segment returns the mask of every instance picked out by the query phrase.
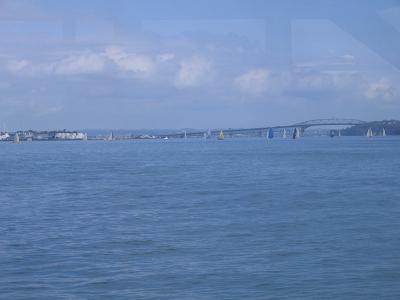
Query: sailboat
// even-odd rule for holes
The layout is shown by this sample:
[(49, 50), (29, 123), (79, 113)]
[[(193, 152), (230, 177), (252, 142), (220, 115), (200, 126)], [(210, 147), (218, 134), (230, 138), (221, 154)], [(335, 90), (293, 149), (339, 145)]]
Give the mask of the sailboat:
[(209, 128), (207, 132), (207, 137), (209, 140), (212, 136), (212, 132), (210, 128)]
[(300, 136), (300, 130), (297, 128), (295, 128), (293, 132), (293, 139), (298, 139)]
[(108, 141), (113, 141), (114, 139), (114, 134), (112, 131), (110, 134), (106, 139)]
[(382, 130), (382, 136), (385, 137), (386, 136), (386, 132), (384, 128)]
[(373, 133), (371, 128), (369, 128), (367, 132), (367, 137), (373, 137)]
[(274, 135), (273, 129), (271, 128), (269, 128), (268, 131), (267, 135), (267, 139), (273, 139)]
[(19, 134), (17, 133), (15, 133), (13, 143), (20, 143), (20, 141)]
[(224, 134), (222, 130), (221, 129), (219, 136), (218, 135), (218, 140), (224, 140)]
[(287, 138), (287, 133), (286, 129), (283, 130), (283, 134), (282, 138), (285, 139)]
[(338, 135), (340, 138), (341, 136), (341, 130), (339, 128)]
[(187, 134), (185, 130), (184, 133), (184, 134), (183, 138), (186, 139), (187, 138)]

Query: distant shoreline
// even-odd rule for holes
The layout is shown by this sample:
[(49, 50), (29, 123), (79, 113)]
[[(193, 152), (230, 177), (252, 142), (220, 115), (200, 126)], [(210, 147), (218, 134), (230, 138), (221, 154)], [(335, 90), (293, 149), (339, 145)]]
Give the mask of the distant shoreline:
[[(259, 128), (228, 129), (186, 130), (172, 130), (168, 132), (159, 130), (142, 130), (147, 133), (138, 134), (137, 132), (126, 130), (118, 130), (121, 134), (115, 134), (113, 130), (106, 134), (90, 134), (80, 131), (69, 131), (65, 130), (59, 131), (36, 131), (32, 130), (12, 132), (0, 132), (0, 142), (16, 142), (51, 141), (75, 141), (98, 140), (147, 140), (177, 138), (213, 138), (218, 136), (220, 132), (224, 132), (226, 137), (232, 138), (235, 137), (265, 137), (268, 130), (271, 129), (275, 132), (276, 137), (282, 136), (283, 130), (288, 137), (295, 128), (301, 129), (302, 135), (320, 135), (341, 136), (366, 136), (368, 131), (371, 131), (373, 136), (394, 135), (400, 135), (400, 121), (396, 120), (385, 120), (383, 121), (361, 122), (342, 129), (311, 129), (326, 126), (323, 124), (319, 126), (316, 122), (310, 125), (310, 121), (287, 126)], [(340, 123), (330, 125), (342, 126)]]

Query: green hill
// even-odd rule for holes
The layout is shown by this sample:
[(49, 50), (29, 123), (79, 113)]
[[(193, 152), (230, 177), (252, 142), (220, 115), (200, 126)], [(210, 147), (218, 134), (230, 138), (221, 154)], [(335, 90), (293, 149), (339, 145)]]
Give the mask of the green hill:
[(400, 135), (400, 120), (386, 120), (382, 121), (375, 121), (362, 124), (358, 125), (342, 130), (341, 131), (341, 135), (348, 136), (361, 136), (366, 135), (369, 128), (373, 129), (372, 130), (374, 135), (382, 135), (383, 129), (385, 129), (386, 135)]

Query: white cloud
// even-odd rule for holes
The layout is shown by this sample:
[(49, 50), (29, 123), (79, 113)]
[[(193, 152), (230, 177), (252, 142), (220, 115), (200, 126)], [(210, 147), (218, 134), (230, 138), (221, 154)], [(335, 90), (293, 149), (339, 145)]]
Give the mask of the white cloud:
[(59, 62), (53, 64), (53, 69), (56, 74), (65, 75), (85, 74), (98, 73), (103, 71), (105, 64), (104, 59), (100, 55), (92, 53), (87, 54), (70, 56), (64, 59)]
[[(146, 80), (154, 90), (147, 90), (148, 93), (165, 90), (174, 86), (179, 89), (186, 89), (200, 87), (196, 92), (207, 93), (211, 91), (219, 93), (224, 96), (228, 94), (239, 98), (241, 94), (251, 97), (259, 97), (267, 94), (285, 97), (292, 99), (325, 99), (329, 97), (333, 99), (352, 99), (356, 101), (365, 101), (365, 99), (392, 101), (399, 95), (394, 83), (395, 79), (391, 81), (384, 79), (373, 82), (371, 74), (355, 70), (355, 68), (317, 67), (313, 68), (297, 66), (291, 70), (272, 70), (265, 68), (250, 68), (246, 72), (234, 74), (235, 70), (242, 69), (246, 62), (239, 61), (237, 66), (229, 63), (229, 68), (221, 68), (218, 73), (225, 76), (215, 77), (217, 71), (215, 66), (207, 56), (188, 56), (184, 59), (168, 51), (163, 51), (153, 54), (148, 54), (154, 51), (135, 53), (116, 46), (112, 46), (100, 51), (85, 51), (63, 54), (52, 54), (41, 60), (15, 59), (11, 60), (9, 56), (0, 57), (0, 61), (7, 72), (31, 78), (35, 76), (69, 76), (106, 73), (118, 80), (122, 77)], [(220, 57), (219, 65), (224, 66), (225, 62), (222, 56), (213, 55), (213, 59), (217, 61)], [(340, 58), (349, 61), (354, 61), (353, 55), (345, 55)], [(147, 84), (143, 89), (148, 89)], [(96, 91), (101, 88), (97, 86)], [(209, 89), (205, 87), (215, 87)]]
[(177, 75), (175, 79), (175, 86), (179, 88), (184, 88), (197, 87), (204, 84), (208, 82), (212, 79), (214, 72), (212, 63), (203, 57), (194, 56), (190, 58), (181, 61), (179, 70)]
[(27, 69), (31, 66), (31, 63), (29, 61), (25, 60), (12, 60), (8, 62), (7, 62), (5, 66), (6, 70), (7, 70), (12, 73), (18, 73), (23, 71)]
[(269, 86), (270, 76), (270, 72), (265, 69), (255, 69), (247, 72), (237, 77), (234, 81), (234, 86), (238, 89), (243, 93), (253, 95), (258, 95), (262, 94), (268, 90)]
[(397, 91), (396, 90), (389, 80), (385, 79), (380, 79), (379, 81), (375, 82), (372, 83), (368, 85), (365, 91), (365, 96), (369, 99), (382, 99), (386, 101), (390, 101), (394, 100), (397, 95)]
[(335, 88), (336, 83), (340, 83), (335, 80), (335, 74), (327, 73), (315, 72), (317, 73), (311, 73), (307, 74), (303, 73), (295, 73), (292, 77), (292, 81), (288, 84), (292, 84), (294, 88), (305, 90), (313, 91), (326, 90)]
[(53, 60), (36, 62), (25, 60), (27, 59), (11, 60), (5, 63), (5, 70), (14, 74), (24, 76), (47, 75), (79, 75), (99, 73), (105, 72), (107, 66), (115, 66), (117, 71), (133, 73), (137, 78), (147, 78), (154, 74), (157, 68), (157, 62), (162, 63), (174, 59), (173, 54), (163, 54), (153, 59), (151, 56), (133, 53), (128, 53), (118, 47), (109, 47), (103, 52), (84, 52), (68, 55), (64, 55)]
[(19, 60), (12, 60), (6, 63), (5, 68), (10, 72), (17, 75), (28, 76), (56, 74), (59, 75), (72, 75), (83, 74), (98, 73), (103, 71), (105, 63), (103, 59), (99, 54), (89, 53), (88, 54), (72, 55), (61, 59), (57, 61), (34, 63), (25, 59)]
[(144, 55), (135, 54), (135, 53), (131, 54), (127, 53), (120, 48), (115, 46), (111, 47), (108, 47), (105, 52), (106, 57), (116, 64), (119, 69), (125, 71), (132, 72), (141, 77), (147, 77), (154, 73), (155, 69), (156, 69), (156, 65), (152, 58), (148, 56)]

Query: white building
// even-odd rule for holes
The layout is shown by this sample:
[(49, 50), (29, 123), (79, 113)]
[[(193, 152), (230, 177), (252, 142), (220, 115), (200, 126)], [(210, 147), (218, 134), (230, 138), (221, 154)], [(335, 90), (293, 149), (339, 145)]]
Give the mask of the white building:
[(60, 140), (83, 140), (87, 139), (87, 135), (85, 133), (77, 132), (57, 132), (55, 135), (55, 139)]
[(8, 133), (6, 133), (0, 132), (0, 141), (2, 140), (6, 140), (11, 137), (10, 136)]

